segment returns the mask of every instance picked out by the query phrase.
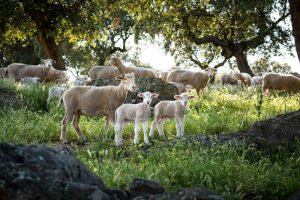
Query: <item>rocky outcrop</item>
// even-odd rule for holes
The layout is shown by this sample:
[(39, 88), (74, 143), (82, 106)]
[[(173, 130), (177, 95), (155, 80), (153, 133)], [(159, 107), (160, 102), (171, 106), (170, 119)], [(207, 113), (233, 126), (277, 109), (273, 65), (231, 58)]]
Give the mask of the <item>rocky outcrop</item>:
[[(151, 106), (155, 106), (159, 101), (164, 100), (174, 100), (174, 95), (178, 94), (178, 92), (177, 88), (173, 85), (169, 83), (165, 82), (158, 78), (139, 78), (135, 81), (138, 88), (138, 90), (137, 91), (133, 93), (129, 92), (126, 101), (125, 99), (125, 103), (134, 103), (134, 104), (142, 102), (142, 101), (143, 100), (136, 95), (140, 92), (146, 92), (146, 91), (158, 93), (160, 97), (153, 99)], [(112, 78), (100, 78), (102, 79), (98, 79), (91, 82), (91, 85), (98, 86), (117, 85), (121, 82), (120, 81)]]
[(157, 182), (148, 180), (137, 179), (133, 181), (128, 191), (122, 190), (114, 190), (107, 187), (100, 178), (91, 173), (75, 156), (72, 151), (64, 147), (55, 149), (44, 146), (7, 144), (0, 143), (0, 195), (1, 199), (67, 199), (90, 199), (94, 200), (103, 199), (119, 199), (123, 200), (130, 199), (183, 199), (190, 200), (198, 199), (217, 200), (222, 198), (203, 188), (185, 189), (173, 192), (165, 192), (165, 188)]

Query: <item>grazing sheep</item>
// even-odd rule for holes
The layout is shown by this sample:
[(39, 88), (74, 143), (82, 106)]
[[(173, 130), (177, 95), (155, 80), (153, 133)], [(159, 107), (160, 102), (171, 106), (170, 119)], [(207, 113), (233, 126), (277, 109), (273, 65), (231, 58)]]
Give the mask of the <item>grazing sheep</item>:
[(166, 82), (168, 74), (169, 74), (169, 71), (161, 71), (163, 72), (159, 72), (159, 77), (161, 80)]
[(6, 74), (6, 68), (0, 68), (0, 79), (1, 79), (5, 78)]
[(189, 84), (193, 86), (196, 90), (198, 95), (199, 95), (200, 90), (204, 91), (203, 90), (206, 86), (209, 80), (209, 79), (213, 78), (214, 74), (212, 73), (217, 70), (216, 69), (210, 67), (206, 68), (204, 72), (194, 72), (186, 70), (182, 70), (178, 69), (172, 70), (169, 74), (167, 78), (167, 82), (178, 82), (184, 84)]
[(262, 85), (263, 84), (263, 80), (262, 76), (253, 76), (252, 79), (252, 85), (258, 86), (256, 85)]
[(40, 80), (40, 78), (36, 77), (24, 77), (20, 80), (21, 84), (29, 85), (34, 84), (38, 84)]
[(233, 85), (238, 85), (238, 80), (232, 77), (234, 76), (231, 74), (224, 74), (222, 75), (220, 80), (222, 85), (228, 84)]
[(78, 77), (74, 80), (73, 85), (74, 86), (81, 86), (86, 85), (91, 82), (91, 78), (86, 75), (82, 75)]
[(120, 71), (116, 68), (115, 67), (99, 66), (94, 66), (89, 70), (88, 74), (91, 79), (94, 80), (101, 78), (113, 78), (119, 75), (121, 75)]
[(128, 67), (124, 66), (119, 56), (120, 56), (118, 52), (117, 53), (112, 55), (110, 59), (110, 62), (112, 66), (116, 66), (121, 73), (123, 74), (125, 73), (129, 73), (134, 72), (136, 78), (149, 77), (158, 77), (158, 74), (153, 70), (149, 68), (135, 67)]
[(147, 130), (148, 120), (151, 114), (150, 109), (151, 102), (153, 98), (157, 98), (159, 94), (148, 92), (144, 92), (146, 93), (139, 93), (138, 95), (139, 97), (143, 97), (143, 102), (138, 104), (124, 104), (117, 108), (117, 109), (115, 113), (115, 140), (116, 146), (118, 146), (122, 145), (122, 132), (127, 122), (135, 122), (135, 129), (134, 144), (138, 144), (139, 138), (139, 123), (142, 122), (144, 135), (144, 140), (145, 144), (149, 144), (148, 136), (147, 134)]
[(85, 141), (85, 138), (80, 129), (78, 125), (79, 121), (81, 115), (88, 116), (105, 116), (106, 120), (105, 126), (105, 130), (106, 130), (110, 120), (114, 122), (115, 120), (115, 110), (124, 102), (127, 97), (128, 91), (134, 92), (137, 88), (135, 82), (135, 78), (133, 73), (129, 74), (125, 74), (116, 76), (116, 79), (122, 80), (118, 86), (105, 86), (101, 87), (91, 86), (76, 86), (69, 89), (64, 93), (60, 100), (61, 103), (63, 101), (65, 109), (65, 114), (63, 119), (61, 122), (61, 136), (60, 138), (63, 143), (67, 143), (66, 136), (66, 128), (68, 123), (73, 119), (73, 126), (77, 134), (80, 141)]
[(176, 121), (177, 137), (183, 137), (184, 135), (184, 118), (186, 111), (187, 107), (187, 103), (189, 99), (193, 99), (196, 97), (194, 96), (189, 96), (188, 94), (184, 93), (180, 95), (176, 95), (173, 97), (177, 100), (173, 101), (162, 101), (157, 104), (154, 109), (154, 116), (155, 114), (154, 120), (151, 126), (150, 133), (150, 137), (153, 138), (154, 136), (154, 131), (158, 125), (158, 127), (159, 135), (163, 137), (164, 137), (163, 126), (167, 118), (172, 118), (174, 117)]
[(236, 72), (233, 76), (234, 79), (242, 81), (241, 82), (242, 86), (251, 86), (252, 82), (251, 76), (249, 74), (245, 73)]
[(55, 81), (59, 79), (66, 79), (66, 76), (64, 72), (59, 70), (55, 70), (52, 66), (53, 59), (47, 59), (42, 61), (45, 63), (41, 65), (31, 65), (19, 63), (14, 63), (8, 66), (6, 72), (6, 74), (8, 78), (13, 78), (16, 82), (21, 80), (24, 77), (36, 77), (40, 78), (41, 81), (49, 82), (51, 81)]
[(265, 91), (265, 95), (269, 93), (269, 90), (282, 90), (286, 91), (290, 94), (293, 92), (298, 92), (300, 89), (300, 79), (293, 75), (289, 74), (284, 74), (274, 73), (270, 72), (272, 73), (267, 73), (263, 75), (263, 90)]
[(178, 91), (178, 93), (179, 95), (183, 93), (189, 93), (191, 91), (192, 87), (191, 85), (185, 85), (181, 83), (173, 82), (168, 82), (171, 84), (177, 87)]
[(68, 86), (65, 84), (60, 85), (62, 86), (54, 86), (50, 88), (48, 92), (47, 105), (47, 109), (49, 109), (49, 106), (51, 98), (55, 97), (59, 97), (60, 98), (64, 92), (68, 89)]

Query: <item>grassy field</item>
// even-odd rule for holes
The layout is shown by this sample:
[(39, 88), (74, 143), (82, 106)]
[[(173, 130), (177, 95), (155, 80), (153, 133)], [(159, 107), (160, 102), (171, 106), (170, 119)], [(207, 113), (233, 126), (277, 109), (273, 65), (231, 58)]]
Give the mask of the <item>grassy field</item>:
[[(231, 144), (215, 144), (211, 147), (207, 147), (199, 142), (191, 143), (176, 139), (176, 129), (174, 120), (169, 120), (165, 125), (166, 139), (160, 139), (156, 131), (156, 140), (150, 140), (151, 145), (147, 146), (143, 145), (142, 134), (140, 134), (140, 145), (133, 145), (133, 125), (131, 124), (126, 127), (123, 135), (124, 143), (123, 147), (115, 147), (113, 126), (111, 125), (106, 135), (102, 134), (104, 120), (100, 118), (88, 118), (82, 117), (80, 124), (82, 131), (87, 137), (88, 143), (83, 146), (78, 146), (75, 142), (68, 145), (87, 166), (104, 180), (107, 185), (116, 188), (128, 186), (133, 178), (142, 178), (158, 180), (169, 189), (173, 190), (185, 187), (205, 187), (229, 199), (285, 199), (294, 191), (300, 188), (300, 143), (294, 153), (283, 148), (277, 153), (270, 154), (256, 150), (250, 146), (238, 146)], [(203, 135), (225, 134), (245, 130), (258, 120), (267, 119), (283, 113), (299, 110), (298, 96), (289, 97), (285, 94), (275, 94), (265, 98), (259, 89), (251, 88), (246, 91), (236, 87), (225, 88), (214, 84), (203, 95), (190, 103), (185, 125), (185, 135), (205, 134)], [(1, 128), (0, 141), (27, 144), (45, 144), (49, 146), (61, 146), (59, 141), (60, 131), (60, 122), (64, 113), (62, 107), (56, 107), (57, 101), (53, 101), (49, 111), (46, 111), (46, 102), (49, 85), (30, 87), (23, 87), (0, 80), (0, 87), (18, 94), (20, 100), (24, 100), (24, 106), (17, 109), (8, 107), (0, 109), (0, 122)], [(76, 141), (76, 135), (74, 130), (70, 125), (67, 132), (67, 138), (72, 141)]]

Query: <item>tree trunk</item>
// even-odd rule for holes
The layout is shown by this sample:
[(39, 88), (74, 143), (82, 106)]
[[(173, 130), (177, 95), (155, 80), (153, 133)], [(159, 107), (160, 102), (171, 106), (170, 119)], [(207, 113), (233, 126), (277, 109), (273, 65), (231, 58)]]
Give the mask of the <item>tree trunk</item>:
[(300, 61), (300, 1), (298, 0), (289, 0), (290, 10), (291, 19), (292, 27), (292, 33), (294, 37), (295, 41), (296, 52), (297, 52), (299, 63)]
[(50, 58), (54, 60), (55, 62), (53, 67), (59, 70), (66, 70), (64, 61), (62, 57), (62, 55), (59, 49), (59, 48), (55, 42), (54, 38), (47, 36), (47, 34), (42, 30), (40, 30), (40, 34), (38, 38), (39, 41), (44, 50), (46, 55)]
[(237, 66), (240, 72), (244, 72), (249, 74), (250, 76), (254, 76), (254, 74), (251, 69), (248, 63), (246, 54), (245, 54), (242, 52), (236, 52), (234, 55), (235, 59), (236, 57)]

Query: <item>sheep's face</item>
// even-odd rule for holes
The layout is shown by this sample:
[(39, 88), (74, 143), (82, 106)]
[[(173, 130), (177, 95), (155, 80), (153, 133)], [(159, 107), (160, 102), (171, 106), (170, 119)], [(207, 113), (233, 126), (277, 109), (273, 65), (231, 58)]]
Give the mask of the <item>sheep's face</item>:
[(125, 74), (119, 75), (115, 77), (116, 79), (121, 80), (121, 84), (122, 83), (124, 88), (127, 90), (132, 91), (130, 92), (135, 92), (137, 89), (137, 85), (136, 87), (134, 73), (129, 73)]
[(47, 59), (43, 60), (45, 66), (50, 68), (51, 66), (52, 68), (52, 64), (54, 63), (54, 60), (50, 59)]
[(191, 96), (185, 93), (180, 94), (182, 95), (175, 95), (174, 98), (178, 100), (180, 100), (180, 104), (185, 107), (186, 107), (189, 99), (193, 99), (196, 97), (192, 95)]
[(191, 92), (192, 86), (190, 85), (186, 85), (184, 86), (185, 90), (185, 93), (187, 93)]
[(139, 97), (143, 97), (143, 102), (149, 106), (150, 106), (151, 103), (153, 98), (157, 98), (159, 95), (159, 94), (148, 92), (144, 92), (146, 93), (139, 93), (138, 95)]
[(34, 83), (38, 83), (40, 79), (39, 77), (33, 77), (32, 79)]
[(209, 78), (213, 78), (214, 74), (214, 73), (216, 70), (216, 69), (209, 67), (205, 69), (206, 72)]

